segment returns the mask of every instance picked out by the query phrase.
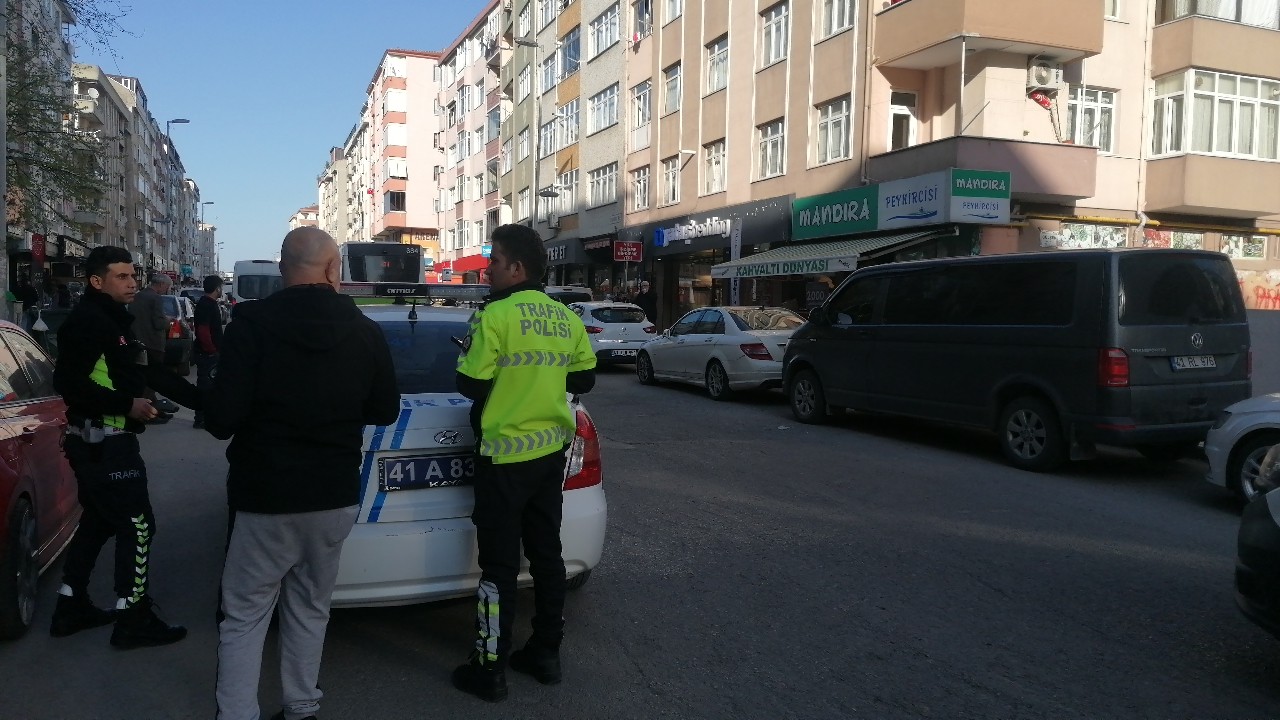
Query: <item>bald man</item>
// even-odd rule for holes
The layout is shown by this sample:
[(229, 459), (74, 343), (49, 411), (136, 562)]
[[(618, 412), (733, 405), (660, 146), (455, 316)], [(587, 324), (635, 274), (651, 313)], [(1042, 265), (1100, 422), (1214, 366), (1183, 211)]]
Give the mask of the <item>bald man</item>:
[(239, 304), (235, 320), (227, 326), (213, 392), (205, 406), (205, 426), (216, 438), (229, 439), (228, 505), (233, 519), (222, 579), (217, 692), (218, 720), (259, 720), (258, 689), (263, 644), (274, 606), (279, 602), (282, 709), (274, 718), (299, 720), (317, 715), (321, 696), (317, 680), (341, 548), (357, 517), (364, 425), (390, 425), (398, 418), (400, 403), (390, 352), (380, 327), (362, 314), (351, 298), (340, 294), (340, 255), (330, 235), (316, 228), (299, 228), (284, 237), (280, 265), (284, 289), (256, 302)]

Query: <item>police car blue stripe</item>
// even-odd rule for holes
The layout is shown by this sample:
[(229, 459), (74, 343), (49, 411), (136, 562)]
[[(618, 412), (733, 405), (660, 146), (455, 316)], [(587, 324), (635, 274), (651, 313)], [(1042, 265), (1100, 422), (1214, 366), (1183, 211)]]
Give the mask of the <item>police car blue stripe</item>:
[[(392, 440), (390, 449), (397, 450), (401, 447), (405, 431), (412, 413), (412, 409), (402, 409), (396, 424), (395, 430), (392, 436)], [(374, 524), (379, 521), (380, 514), (386, 498), (386, 493), (379, 489), (375, 497), (367, 521)]]
[(360, 482), (361, 486), (360, 494), (362, 505), (366, 504), (367, 492), (375, 453), (380, 450), (386, 426), (377, 426), (371, 440), (369, 449), (366, 451), (362, 465)]

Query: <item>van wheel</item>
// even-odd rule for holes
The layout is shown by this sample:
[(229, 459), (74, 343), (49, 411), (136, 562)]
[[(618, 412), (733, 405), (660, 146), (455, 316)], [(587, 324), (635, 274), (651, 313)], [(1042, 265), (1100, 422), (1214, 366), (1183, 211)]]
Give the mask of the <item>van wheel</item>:
[(652, 385), (656, 384), (651, 357), (647, 353), (643, 352), (638, 354), (636, 365), (637, 380), (644, 385)]
[(800, 422), (808, 424), (824, 424), (827, 420), (827, 408), (824, 391), (818, 375), (812, 369), (803, 369), (796, 373), (792, 379), (788, 391), (788, 397), (794, 417)]
[(1034, 472), (1049, 471), (1060, 465), (1065, 458), (1066, 444), (1056, 413), (1048, 403), (1036, 397), (1025, 396), (1008, 403), (1002, 411), (997, 429), (999, 434), (1001, 450), (1010, 463), (1018, 468)]
[(1257, 486), (1262, 461), (1270, 448), (1280, 442), (1280, 434), (1265, 433), (1253, 436), (1232, 451), (1228, 462), (1226, 479), (1229, 488), (1246, 504), (1252, 501), (1260, 492)]
[(712, 399), (718, 401), (729, 400), (732, 396), (733, 392), (729, 384), (729, 378), (721, 363), (715, 359), (708, 364), (705, 374), (705, 383), (707, 391)]

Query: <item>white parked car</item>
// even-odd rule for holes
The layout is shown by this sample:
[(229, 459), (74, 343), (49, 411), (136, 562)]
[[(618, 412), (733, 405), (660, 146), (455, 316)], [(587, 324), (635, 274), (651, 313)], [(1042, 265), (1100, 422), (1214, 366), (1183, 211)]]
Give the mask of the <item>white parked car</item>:
[(1280, 393), (1254, 397), (1231, 405), (1217, 418), (1207, 435), (1204, 448), (1209, 464), (1208, 481), (1231, 490), (1247, 503), (1258, 494), (1257, 484), (1261, 462), (1269, 449), (1280, 441)]
[(647, 319), (643, 310), (634, 304), (609, 302), (575, 302), (567, 306), (582, 319), (598, 364), (635, 363), (638, 348), (654, 336), (655, 326)]
[[(468, 419), (472, 402), (456, 392), (455, 377), (458, 348), (452, 339), (466, 336), (470, 309), (400, 305), (364, 305), (361, 309), (381, 326), (391, 349), (402, 399), (402, 410), (395, 426), (365, 428), (365, 453), (361, 470), (362, 498), (357, 524), (344, 545), (333, 603), (335, 607), (401, 605), (474, 594), (480, 577), (472, 519), (476, 440)], [(577, 417), (577, 431), (566, 460), (562, 528), (563, 552), (570, 589), (583, 586), (602, 556), (607, 514), (597, 431), (585, 406), (566, 396)], [(525, 563), (519, 579), (523, 585), (531, 582)]]
[(728, 399), (735, 390), (780, 387), (782, 380), (782, 359), (790, 337), (806, 320), (788, 309), (775, 307), (709, 307), (692, 310), (665, 332), (641, 346), (636, 359), (637, 377), (642, 384), (654, 384), (659, 381), (670, 380), (705, 386), (711, 397), (717, 400)]

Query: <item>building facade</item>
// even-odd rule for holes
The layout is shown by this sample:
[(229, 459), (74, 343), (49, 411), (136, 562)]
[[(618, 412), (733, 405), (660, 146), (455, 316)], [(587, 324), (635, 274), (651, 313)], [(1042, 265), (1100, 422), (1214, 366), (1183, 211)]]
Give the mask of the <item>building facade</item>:
[(289, 219), (289, 231), (303, 227), (319, 227), (319, 207), (315, 205), (311, 205), (297, 210)]
[(348, 215), (348, 180), (347, 161), (343, 148), (334, 146), (330, 151), (329, 159), (324, 169), (317, 179), (318, 191), (318, 212), (319, 216), (318, 227), (327, 232), (339, 242), (344, 242), (349, 222)]

